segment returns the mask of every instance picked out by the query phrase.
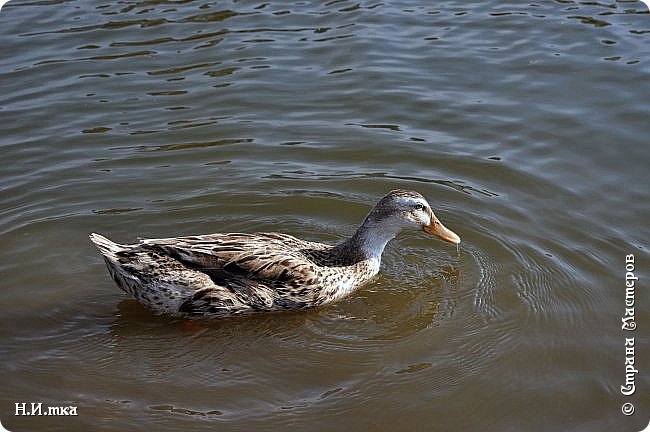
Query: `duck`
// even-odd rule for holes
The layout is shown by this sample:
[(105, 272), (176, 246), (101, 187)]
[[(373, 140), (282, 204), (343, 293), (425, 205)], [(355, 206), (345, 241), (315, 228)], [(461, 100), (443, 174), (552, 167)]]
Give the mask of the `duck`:
[(187, 318), (215, 318), (261, 312), (305, 309), (333, 303), (347, 296), (377, 275), (380, 269), (381, 258), (386, 244), (404, 230), (422, 231), (450, 243), (459, 245), (460, 237), (441, 223), (424, 197), (416, 191), (396, 189), (383, 196), (370, 211), (352, 236), (335, 245), (303, 240), (290, 235), (276, 232), (222, 233), (166, 238), (142, 239), (137, 244), (118, 244), (99, 234), (91, 233), (89, 237), (103, 257), (111, 277), (122, 290), (155, 313)]

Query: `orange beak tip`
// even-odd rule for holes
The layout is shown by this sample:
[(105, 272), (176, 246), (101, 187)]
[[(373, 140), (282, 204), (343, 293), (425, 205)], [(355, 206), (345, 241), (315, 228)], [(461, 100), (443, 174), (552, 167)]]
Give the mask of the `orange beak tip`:
[(437, 237), (444, 241), (454, 244), (458, 245), (461, 241), (460, 237), (457, 234), (450, 230), (440, 223), (436, 225), (429, 225), (424, 227), (424, 231)]
[(450, 243), (455, 244), (457, 245), (461, 243), (461, 241), (460, 237), (456, 234), (452, 232), (449, 232), (447, 236), (443, 237), (440, 237), (441, 239)]

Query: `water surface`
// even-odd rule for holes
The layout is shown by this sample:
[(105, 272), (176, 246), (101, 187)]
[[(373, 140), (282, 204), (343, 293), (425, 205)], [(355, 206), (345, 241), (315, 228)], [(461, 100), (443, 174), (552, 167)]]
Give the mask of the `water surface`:
[[(431, 2), (84, 1), (10, 1), (0, 12), (1, 209), (0, 214), (0, 323), (3, 387), (0, 420), (10, 430), (325, 430), (640, 431), (650, 419), (649, 297), (645, 288), (648, 277), (648, 150), (650, 94), (650, 15), (641, 1)], [(352, 232), (378, 197), (395, 188), (415, 189), (427, 196), (440, 219), (463, 238), (461, 250), (415, 233), (405, 233), (387, 247), (381, 275), (343, 302), (317, 310), (194, 323), (154, 315), (123, 294), (109, 278), (86, 234), (94, 230), (119, 241), (225, 231), (281, 231), (316, 241), (337, 242)], [(635, 254), (637, 331), (623, 332), (625, 255)], [(76, 417), (15, 417), (16, 402), (79, 407)], [(624, 398), (625, 336), (636, 338), (637, 393)], [(620, 412), (623, 402), (633, 402), (637, 412), (629, 418)]]

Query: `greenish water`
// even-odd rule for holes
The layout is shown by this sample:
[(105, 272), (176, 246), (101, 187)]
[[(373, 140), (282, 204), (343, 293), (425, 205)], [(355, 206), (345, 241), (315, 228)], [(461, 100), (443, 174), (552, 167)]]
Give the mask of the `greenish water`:
[[(1, 210), (0, 215), (0, 350), (3, 381), (0, 420), (9, 431), (230, 430), (640, 431), (650, 421), (650, 295), (648, 289), (648, 152), (650, 93), (650, 14), (640, 1), (445, 2), (65, 1), (39, 2), (13, 0), (0, 11)], [(117, 241), (228, 231), (281, 231), (314, 241), (337, 242), (352, 232), (378, 197), (395, 188), (415, 189), (427, 197), (441, 220), (463, 238), (462, 249), (408, 232), (388, 245), (379, 277), (337, 305), (299, 313), (272, 314), (189, 325), (182, 321), (153, 315), (115, 287), (86, 234), (95, 230)], [(620, 329), (625, 307), (625, 256), (635, 255), (635, 332)], [(77, 417), (15, 416), (16, 403), (77, 407)], [(625, 397), (625, 337), (635, 337), (636, 393)], [(620, 408), (628, 401), (637, 408), (633, 416), (625, 416)]]

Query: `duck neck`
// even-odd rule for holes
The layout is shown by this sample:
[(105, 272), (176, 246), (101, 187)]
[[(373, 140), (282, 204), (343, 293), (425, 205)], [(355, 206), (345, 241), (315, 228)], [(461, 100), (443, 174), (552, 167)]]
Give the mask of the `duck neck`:
[(394, 225), (388, 224), (383, 224), (368, 216), (363, 223), (351, 237), (343, 243), (339, 245), (340, 251), (356, 251), (356, 260), (375, 260), (379, 263), (386, 244), (398, 234), (399, 230)]

